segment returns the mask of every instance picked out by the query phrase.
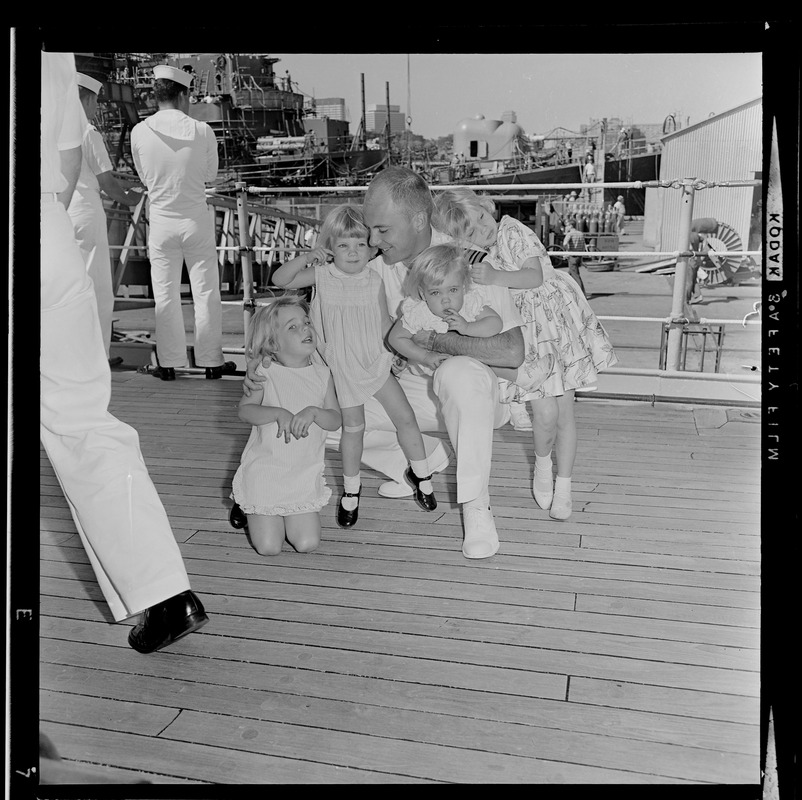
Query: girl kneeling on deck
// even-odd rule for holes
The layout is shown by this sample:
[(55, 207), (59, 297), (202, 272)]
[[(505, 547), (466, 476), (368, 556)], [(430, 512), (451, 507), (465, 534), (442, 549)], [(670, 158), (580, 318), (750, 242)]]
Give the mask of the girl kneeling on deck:
[(359, 206), (344, 204), (331, 209), (322, 226), (317, 247), (279, 267), (271, 277), (275, 285), (293, 289), (315, 286), (316, 292), (311, 311), (320, 337), (319, 352), (331, 369), (342, 414), (343, 427), (340, 446), (344, 476), (344, 491), (338, 507), (337, 523), (346, 529), (356, 524), (361, 486), (360, 468), (365, 424), (364, 402), (373, 396), (379, 401), (396, 427), (399, 443), (410, 464), (405, 476), (412, 487), (415, 500), (425, 511), (433, 511), (437, 506), (423, 440), (412, 408), (402, 388), (390, 370), (393, 356), (383, 341), (391, 326), (383, 282), (378, 273), (366, 265), (375, 252), (368, 244), (369, 234)]
[(310, 552), (319, 545), (321, 528), (319, 512), (331, 495), (323, 474), (326, 432), (338, 429), (341, 424), (341, 415), (330, 371), (325, 365), (311, 361), (317, 346), (317, 336), (310, 319), (307, 302), (299, 296), (285, 296), (259, 308), (254, 315), (248, 333), (245, 352), (249, 358), (260, 357), (264, 363), (257, 368), (267, 379), (249, 396), (243, 396), (239, 404), (239, 418), (254, 426), (233, 480), (232, 499), (236, 500), (229, 519), (235, 528), (247, 527), (253, 547), (262, 555), (275, 555), (281, 551), (285, 537), (297, 552)]
[[(598, 373), (619, 362), (609, 338), (577, 283), (570, 277), (555, 270), (545, 249), (535, 233), (516, 219), (505, 215), (496, 223), (494, 203), (465, 187), (453, 187), (436, 194), (433, 225), (456, 240), (463, 240), (486, 250), (488, 255), (472, 267), (471, 276), (476, 284), (506, 286), (512, 291), (515, 304), (525, 322), (523, 330), (527, 353), (521, 371), (533, 366), (540, 368), (544, 356), (551, 354), (556, 358), (556, 368), (537, 388), (519, 392), (513, 398), (513, 420), (518, 413), (527, 416), (525, 406), (515, 408), (515, 404), (530, 400), (535, 454), (533, 494), (538, 506), (548, 510), (552, 519), (566, 520), (572, 512), (571, 478), (577, 447), (577, 435), (573, 404), (575, 390), (595, 388)], [(556, 482), (552, 478), (552, 448), (556, 449), (557, 471)], [(526, 425), (515, 424), (518, 430)]]

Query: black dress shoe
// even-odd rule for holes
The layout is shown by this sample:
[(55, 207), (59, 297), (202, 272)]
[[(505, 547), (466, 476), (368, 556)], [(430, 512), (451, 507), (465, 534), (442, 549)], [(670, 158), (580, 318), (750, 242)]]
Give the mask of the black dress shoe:
[(350, 528), (357, 522), (358, 518), (359, 506), (352, 510), (347, 510), (343, 507), (342, 502), (343, 498), (348, 497), (354, 497), (359, 498), (361, 494), (361, 486), (359, 492), (353, 493), (344, 492), (340, 499), (337, 514), (337, 522), (340, 527), (346, 528)]
[(164, 381), (171, 381), (176, 379), (176, 374), (174, 368), (166, 367), (157, 367), (154, 371), (154, 375)]
[(229, 516), (230, 525), (236, 529), (242, 529), (247, 527), (247, 517), (239, 505), (235, 503), (232, 507)]
[(219, 379), (225, 374), (235, 374), (236, 370), (236, 363), (232, 361), (226, 361), (222, 366), (206, 367), (205, 374), (206, 379)]
[(203, 626), (208, 620), (201, 601), (191, 590), (187, 590), (147, 609), (143, 612), (140, 620), (129, 633), (128, 641), (131, 647), (141, 653), (150, 653), (163, 648)]
[(426, 494), (420, 490), (419, 486), (422, 481), (431, 480), (431, 475), (424, 478), (418, 478), (409, 466), (405, 473), (405, 477), (413, 487), (414, 491), (414, 499), (421, 508), (426, 511), (434, 511), (437, 507), (437, 502), (434, 493)]

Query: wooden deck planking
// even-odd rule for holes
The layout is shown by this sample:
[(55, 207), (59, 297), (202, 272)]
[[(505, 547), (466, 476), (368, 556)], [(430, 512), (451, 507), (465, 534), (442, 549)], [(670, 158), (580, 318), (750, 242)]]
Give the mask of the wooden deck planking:
[[(758, 783), (759, 652), (759, 427), (718, 409), (598, 401), (585, 396), (575, 404), (581, 441), (573, 480), (575, 513), (567, 522), (554, 522), (531, 501), (531, 435), (503, 428), (496, 432), (490, 493), (503, 547), (493, 559), (473, 563), (463, 559), (453, 464), (435, 479), (439, 510), (427, 515), (407, 500), (391, 501), (375, 495), (381, 477), (365, 469), (359, 528), (343, 532), (334, 521), (334, 502), (323, 511), (323, 543), (314, 554), (260, 558), (227, 522), (230, 484), (250, 429), (235, 418), (240, 382), (181, 379), (169, 385), (135, 373), (114, 373), (112, 412), (137, 428), (146, 461), (172, 522), (191, 578), (212, 617), (205, 629), (157, 655), (137, 655), (125, 645), (126, 625), (113, 626), (47, 459), (42, 456), (41, 517), (41, 723), (66, 759), (147, 773), (156, 782), (271, 783), (275, 782)], [(339, 454), (327, 451), (326, 476), (336, 496), (340, 481)]]

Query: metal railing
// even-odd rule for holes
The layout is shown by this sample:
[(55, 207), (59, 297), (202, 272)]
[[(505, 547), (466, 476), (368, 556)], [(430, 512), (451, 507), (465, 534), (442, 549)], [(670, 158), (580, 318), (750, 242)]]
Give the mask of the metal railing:
[[(683, 356), (682, 347), (683, 333), (689, 324), (726, 325), (761, 325), (761, 319), (689, 319), (685, 298), (689, 266), (699, 253), (689, 248), (695, 192), (715, 188), (758, 186), (762, 184), (761, 180), (705, 181), (694, 177), (671, 180), (665, 180), (594, 183), (593, 189), (659, 188), (682, 191), (682, 213), (674, 251), (579, 251), (582, 258), (612, 257), (619, 259), (648, 257), (669, 259), (674, 262), (674, 282), (670, 315), (663, 317), (597, 316), (602, 321), (654, 322), (667, 328), (667, 350), (660, 370), (616, 370), (630, 373), (693, 376), (682, 369)], [(241, 301), (223, 301), (243, 306), (244, 335), (246, 339), (250, 320), (259, 302), (254, 294), (253, 255), (261, 250), (297, 254), (305, 247), (253, 246), (249, 224), (248, 195), (321, 195), (334, 194), (347, 195), (366, 191), (367, 186), (273, 187), (250, 187), (240, 181), (236, 186), (236, 212), (239, 236), (238, 244), (218, 247), (219, 251), (230, 251), (238, 255), (241, 264), (243, 297)], [(503, 184), (471, 185), (471, 189), (484, 195), (506, 189), (537, 192), (553, 189), (563, 192), (575, 188), (588, 188), (588, 184), (579, 182), (554, 184)], [(762, 257), (762, 250), (726, 251), (726, 256)], [(450, 185), (432, 185), (432, 191), (448, 189)], [(568, 256), (566, 251), (549, 250), (552, 255)], [(244, 347), (227, 351), (234, 353), (244, 353)], [(122, 249), (145, 249), (123, 244)], [(273, 298), (267, 298), (262, 301), (267, 304)], [(497, 195), (501, 200), (507, 196)], [(756, 383), (760, 378), (752, 377)]]

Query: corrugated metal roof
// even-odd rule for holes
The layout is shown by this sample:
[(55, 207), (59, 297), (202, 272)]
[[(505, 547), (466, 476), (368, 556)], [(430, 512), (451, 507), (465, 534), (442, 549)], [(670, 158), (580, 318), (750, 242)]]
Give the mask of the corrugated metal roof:
[(701, 127), (715, 122), (725, 116), (735, 113), (753, 105), (762, 103), (762, 94), (761, 96), (745, 103), (720, 113), (680, 130), (666, 134), (660, 137), (661, 141), (665, 142), (666, 140), (681, 136), (697, 130)]
[[(663, 148), (660, 166), (660, 181), (695, 177), (712, 183), (753, 179), (762, 171), (762, 98), (758, 98), (663, 138)], [(761, 190), (753, 187), (711, 187), (694, 192), (692, 218), (711, 217), (735, 230), (744, 247), (748, 244), (752, 222), (753, 205)], [(647, 188), (644, 231), (644, 243), (659, 249), (681, 248), (688, 245), (677, 241), (685, 206), (681, 191)]]

